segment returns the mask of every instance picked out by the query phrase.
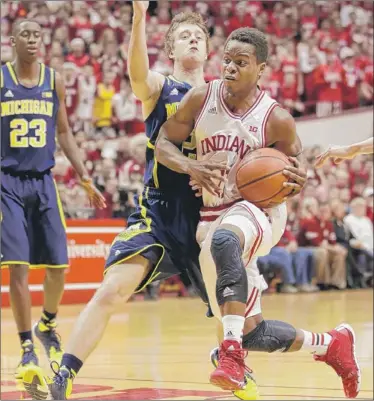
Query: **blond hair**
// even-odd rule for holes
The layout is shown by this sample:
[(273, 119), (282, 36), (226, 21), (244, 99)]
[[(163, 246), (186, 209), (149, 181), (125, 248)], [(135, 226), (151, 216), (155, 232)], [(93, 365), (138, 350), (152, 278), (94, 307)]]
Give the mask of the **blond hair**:
[(174, 40), (173, 36), (175, 32), (181, 24), (190, 24), (199, 26), (203, 31), (206, 36), (207, 53), (209, 49), (209, 32), (206, 24), (200, 14), (193, 12), (182, 12), (175, 15), (172, 20), (168, 29), (165, 36), (165, 42), (164, 49), (169, 58), (171, 51), (172, 53)]

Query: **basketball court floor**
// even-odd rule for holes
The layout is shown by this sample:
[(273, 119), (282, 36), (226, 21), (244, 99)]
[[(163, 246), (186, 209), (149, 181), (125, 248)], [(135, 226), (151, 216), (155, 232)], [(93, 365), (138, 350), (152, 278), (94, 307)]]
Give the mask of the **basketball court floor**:
[[(230, 393), (222, 391), (209, 384), (208, 380), (212, 367), (209, 360), (210, 349), (215, 345), (215, 321), (205, 317), (205, 307), (196, 299), (167, 298), (156, 302), (133, 302), (127, 305), (122, 313), (113, 317), (103, 341), (81, 370), (72, 399), (83, 400), (172, 400), (235, 399)], [(265, 295), (263, 302), (263, 309), (267, 318), (287, 320), (298, 327), (316, 331), (321, 331), (332, 328), (343, 321), (349, 322), (356, 331), (357, 341), (356, 349), (362, 372), (362, 388), (359, 399), (373, 400), (373, 292), (368, 290), (317, 294)], [(310, 354), (301, 352), (290, 354), (271, 354), (253, 353), (248, 356), (247, 362), (254, 370), (263, 400), (282, 400), (345, 399), (340, 380), (330, 368), (322, 363), (314, 362)], [(13, 379), (13, 372), (19, 360), (19, 345), (10, 309), (3, 309), (1, 319), (1, 400), (20, 399), (23, 395), (17, 388)], [(77, 315), (83, 306), (62, 306), (60, 313), (59, 332), (66, 341)], [(42, 365), (50, 372), (47, 361), (41, 351)], [(40, 308), (34, 308), (33, 315), (35, 319), (39, 316)]]

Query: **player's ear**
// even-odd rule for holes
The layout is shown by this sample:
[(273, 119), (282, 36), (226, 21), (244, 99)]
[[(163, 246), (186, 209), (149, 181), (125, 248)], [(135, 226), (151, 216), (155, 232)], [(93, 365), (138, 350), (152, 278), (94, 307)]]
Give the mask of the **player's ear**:
[(260, 79), (263, 73), (266, 66), (266, 63), (261, 63), (259, 66), (258, 79)]
[(10, 42), (12, 47), (15, 47), (16, 43), (16, 40), (14, 36), (10, 36)]

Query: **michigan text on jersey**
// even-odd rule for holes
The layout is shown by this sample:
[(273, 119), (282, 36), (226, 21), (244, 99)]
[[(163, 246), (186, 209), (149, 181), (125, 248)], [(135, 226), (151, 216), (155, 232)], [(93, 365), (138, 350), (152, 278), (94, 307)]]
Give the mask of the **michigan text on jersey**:
[(43, 115), (53, 117), (54, 103), (49, 101), (43, 100), (25, 99), (27, 100), (19, 100), (3, 101), (1, 104), (1, 117), (23, 114), (30, 114)]

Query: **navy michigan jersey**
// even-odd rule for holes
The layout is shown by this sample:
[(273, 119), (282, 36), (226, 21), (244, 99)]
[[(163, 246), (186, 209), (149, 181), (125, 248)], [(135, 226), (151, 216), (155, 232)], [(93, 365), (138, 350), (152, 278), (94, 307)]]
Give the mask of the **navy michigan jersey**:
[[(148, 140), (146, 155), (146, 167), (144, 177), (144, 182), (147, 187), (158, 188), (163, 191), (183, 192), (190, 190), (189, 183), (189, 176), (175, 172), (158, 163), (155, 157), (155, 143), (157, 139), (160, 128), (177, 110), (179, 104), (184, 96), (192, 87), (187, 83), (179, 81), (170, 75), (165, 80), (160, 96), (154, 109), (145, 121), (146, 133)], [(188, 140), (184, 142), (180, 148), (187, 157), (196, 158), (196, 146), (193, 134), (191, 134)]]
[(55, 75), (54, 70), (40, 63), (40, 71), (39, 82), (35, 87), (29, 88), (22, 85), (18, 80), (11, 62), (1, 67), (1, 168), (18, 172), (42, 172), (50, 169), (55, 165), (54, 155), (56, 144), (56, 122), (59, 103), (55, 87)]

